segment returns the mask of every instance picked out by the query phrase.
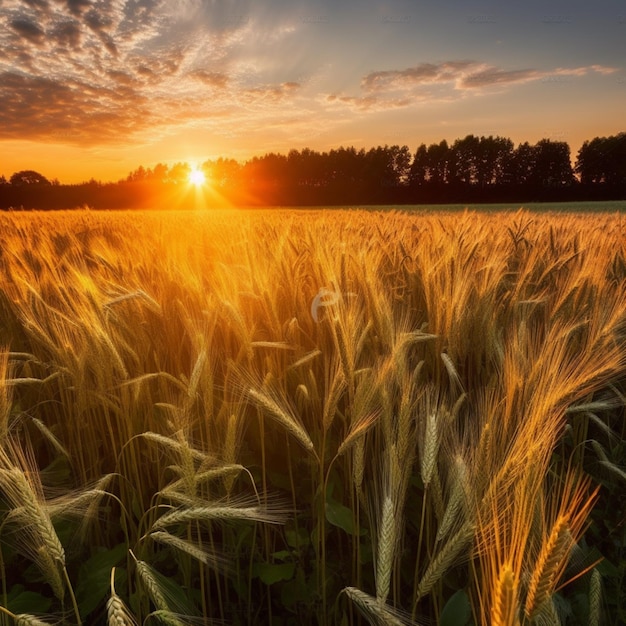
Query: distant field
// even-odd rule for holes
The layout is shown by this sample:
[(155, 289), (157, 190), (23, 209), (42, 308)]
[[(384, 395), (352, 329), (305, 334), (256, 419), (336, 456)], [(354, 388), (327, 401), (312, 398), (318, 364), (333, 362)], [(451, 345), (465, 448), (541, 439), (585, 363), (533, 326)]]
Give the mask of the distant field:
[(0, 624), (134, 624), (210, 624), (298, 626), (432, 624), (443, 626), (619, 625), (626, 623), (626, 241), (615, 211), (626, 203), (569, 205), (520, 208), (496, 205), (466, 212), (452, 206), (365, 210), (66, 211), (0, 213)]
[(397, 210), (414, 212), (456, 212), (466, 210), (485, 212), (508, 212), (522, 210), (533, 212), (588, 213), (603, 213), (626, 212), (626, 201), (608, 201), (604, 202), (568, 202), (560, 203), (556, 202), (534, 203), (510, 203), (488, 204), (430, 204), (408, 205), (363, 205), (352, 207), (298, 207), (305, 209), (311, 208), (335, 210), (342, 210), (348, 208), (379, 211)]

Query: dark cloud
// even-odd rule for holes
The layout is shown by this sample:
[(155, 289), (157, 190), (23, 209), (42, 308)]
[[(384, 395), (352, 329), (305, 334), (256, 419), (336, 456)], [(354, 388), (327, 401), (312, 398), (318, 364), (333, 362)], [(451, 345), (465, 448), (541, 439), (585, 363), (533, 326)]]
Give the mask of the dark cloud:
[(84, 10), (92, 4), (89, 0), (66, 0), (66, 4), (70, 12), (71, 13), (76, 16), (80, 16)]
[(146, 98), (130, 90), (94, 90), (89, 85), (72, 81), (67, 82), (41, 77), (28, 76), (13, 72), (1, 72), (0, 77), (0, 100), (4, 103), (0, 110), (0, 139), (34, 139), (86, 143), (98, 143), (104, 141), (128, 140), (128, 135), (150, 126), (152, 120), (146, 106)]
[(49, 7), (49, 2), (46, 0), (23, 0), (27, 5), (34, 8), (39, 9), (47, 10)]
[(38, 24), (26, 18), (16, 18), (10, 21), (10, 27), (21, 37), (38, 46), (43, 45), (45, 38), (45, 32)]
[(75, 49), (79, 48), (81, 41), (81, 31), (79, 23), (75, 21), (65, 21), (58, 24), (51, 33), (51, 37), (60, 45), (66, 47)]
[(118, 50), (110, 31), (114, 25), (114, 21), (111, 16), (106, 14), (99, 10), (91, 9), (84, 16), (85, 24), (97, 35), (107, 51), (114, 56), (117, 56)]
[(85, 14), (84, 19), (87, 26), (95, 32), (99, 33), (108, 31), (112, 27), (113, 21), (110, 17), (95, 9), (91, 9)]

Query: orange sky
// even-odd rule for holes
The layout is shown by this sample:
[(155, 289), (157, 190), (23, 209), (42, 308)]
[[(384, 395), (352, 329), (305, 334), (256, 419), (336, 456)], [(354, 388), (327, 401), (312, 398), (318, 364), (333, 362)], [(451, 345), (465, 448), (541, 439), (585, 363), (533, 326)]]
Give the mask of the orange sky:
[(90, 179), (117, 180), (138, 166), (181, 161), (198, 162), (223, 156), (244, 160), (256, 154), (308, 147), (319, 150), (352, 145), (358, 148), (404, 143), (414, 152), (419, 144), (459, 138), (467, 134), (508, 136), (516, 143), (547, 138), (569, 142), (574, 157), (583, 140), (625, 131), (623, 112), (626, 102), (626, 12), (620, 0), (592, 3), (508, 2), (471, 8), (464, 2), (373, 2), (369, 0), (334, 2), (225, 0), (221, 3), (193, 0), (166, 3), (155, 0), (120, 0), (113, 2), (82, 0), (5, 0), (0, 3), (0, 175), (30, 168), (69, 184)]

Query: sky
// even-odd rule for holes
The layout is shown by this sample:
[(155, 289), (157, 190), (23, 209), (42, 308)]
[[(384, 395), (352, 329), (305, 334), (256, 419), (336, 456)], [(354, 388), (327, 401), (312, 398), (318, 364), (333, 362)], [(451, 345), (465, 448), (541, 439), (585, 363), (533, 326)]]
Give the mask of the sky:
[(331, 1), (269, 0), (0, 0), (0, 175), (30, 168), (63, 183), (118, 180), (139, 166), (185, 161), (193, 165), (222, 156), (244, 161), (255, 155), (308, 147), (320, 151), (346, 146), (408, 145), (413, 153), (420, 144), (459, 139), (469, 134), (506, 136), (516, 144), (546, 138), (570, 143), (573, 159), (584, 140), (626, 132), (626, 5), (623, 0), (494, 2), (335, 0)]

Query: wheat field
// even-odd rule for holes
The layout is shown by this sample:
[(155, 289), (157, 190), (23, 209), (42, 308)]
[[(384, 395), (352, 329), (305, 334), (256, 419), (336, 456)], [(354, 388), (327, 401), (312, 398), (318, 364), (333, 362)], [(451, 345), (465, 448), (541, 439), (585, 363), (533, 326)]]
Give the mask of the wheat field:
[(444, 213), (273, 210), (269, 211), (4, 213), (0, 224), (0, 624), (150, 624), (317, 625), (398, 624), (499, 626), (624, 624), (625, 619), (626, 531), (624, 527), (626, 464), (626, 243), (620, 214)]

